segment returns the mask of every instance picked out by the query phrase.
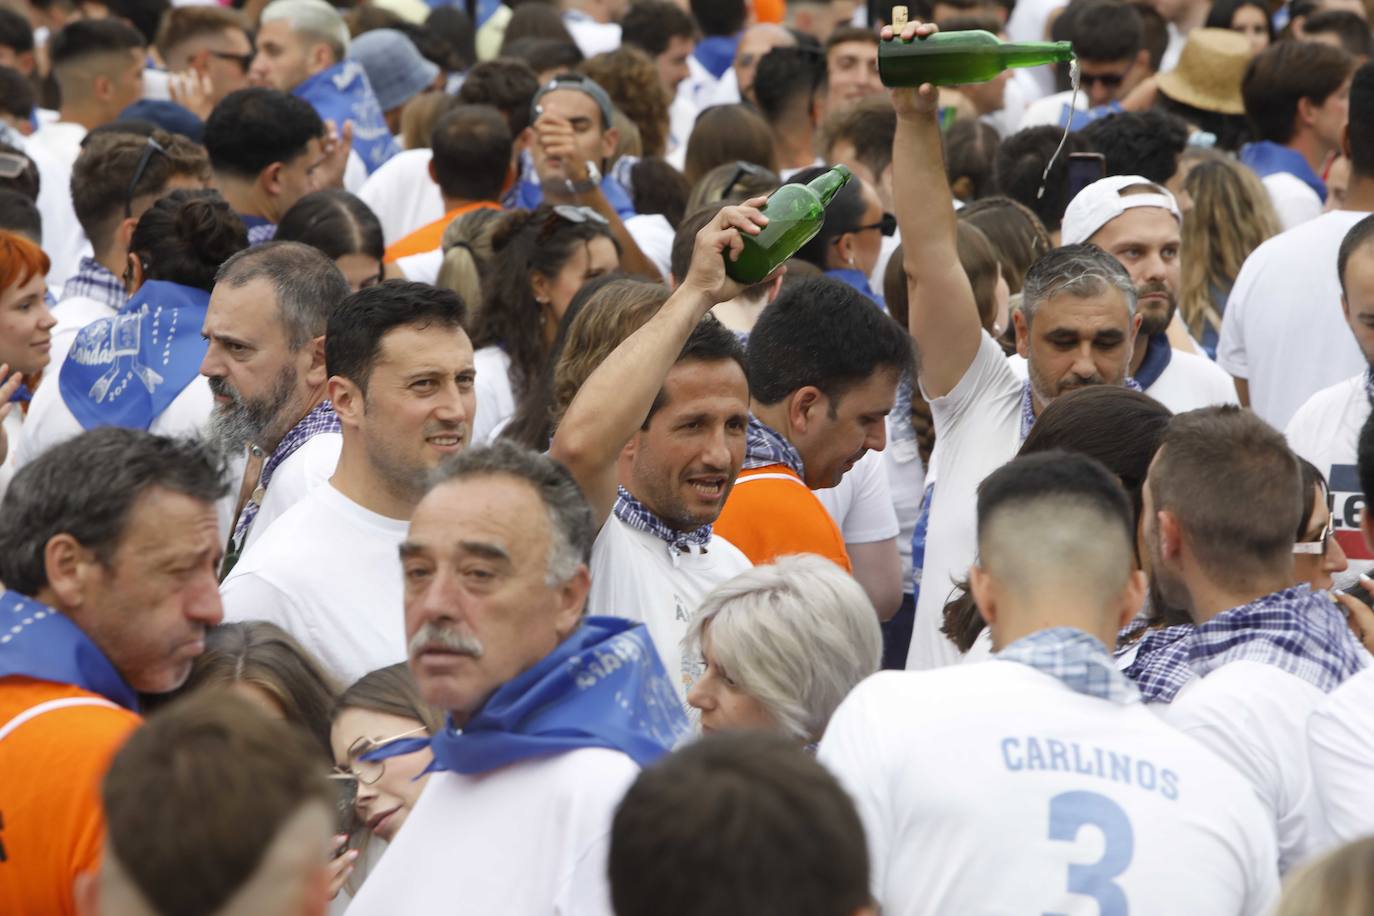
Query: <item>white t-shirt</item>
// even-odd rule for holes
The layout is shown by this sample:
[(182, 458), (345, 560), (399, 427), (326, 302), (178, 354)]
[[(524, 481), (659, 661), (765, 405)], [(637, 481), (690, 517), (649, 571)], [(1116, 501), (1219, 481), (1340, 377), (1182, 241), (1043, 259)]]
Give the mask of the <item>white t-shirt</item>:
[(384, 240), (390, 245), (420, 228), (442, 218), (445, 212), (442, 196), (428, 170), (432, 155), (432, 149), (424, 148), (398, 152), (375, 170), (366, 180), (357, 195), (371, 208), (382, 226)]
[(25, 139), (24, 149), (39, 169), (40, 185), (38, 205), (42, 218), (44, 249), (52, 261), (47, 279), (50, 287), (57, 291), (78, 269), (80, 258), (90, 253), (90, 244), (75, 214), (70, 187), (73, 168), (81, 150), (81, 142), (88, 131), (80, 125), (69, 122), (50, 122), (41, 124), (38, 130)]
[[(1239, 403), (1233, 378), (1204, 356), (1173, 349), (1169, 364), (1155, 381), (1143, 392), (1176, 414), (1206, 407)], [(1019, 377), (1024, 380), (1028, 374), (1027, 361), (1018, 354), (1012, 354), (1007, 360)]]
[(396, 264), (409, 281), (435, 285), (442, 266), (444, 252), (440, 247), (432, 250), (402, 257), (397, 259)]
[(839, 527), (846, 544), (860, 544), (877, 542), (897, 537), (900, 531), (882, 453), (870, 450), (846, 473), (837, 486), (813, 491)]
[(662, 278), (666, 280), (671, 273), (671, 250), (676, 231), (662, 214), (636, 214), (623, 220), (626, 230), (642, 253), (651, 261), (660, 272)]
[[(82, 434), (85, 430), (72, 412), (61, 394), (58, 375), (56, 371), (34, 395), (16, 456), (19, 466), (29, 463), (51, 447)], [(198, 437), (204, 434), (214, 405), (213, 395), (204, 376), (197, 375), (151, 422), (147, 431), (160, 435), (178, 437)]]
[(1279, 872), (1284, 873), (1322, 848), (1327, 831), (1307, 752), (1307, 718), (1327, 697), (1318, 687), (1273, 665), (1244, 659), (1228, 662), (1203, 677), (1194, 678), (1177, 695), (1172, 703), (1158, 710), (1168, 723), (1211, 748), (1250, 781), (1278, 831)]
[(25, 414), (16, 407), (3, 419), (3, 428), (6, 438), (7, 450), (4, 461), (0, 463), (0, 498), (3, 498), (11, 479), (20, 466), (16, 458), (16, 445), (22, 434), (22, 429), (25, 423)]
[(698, 653), (688, 653), (682, 643), (693, 615), (709, 590), (753, 566), (746, 556), (725, 538), (715, 535), (704, 552), (694, 548), (682, 555), (656, 536), (631, 528), (611, 514), (598, 534), (591, 557), (591, 588), (587, 605), (589, 614), (618, 617), (645, 623), (668, 673), (685, 702), (686, 692), (701, 672)]
[(958, 662), (959, 650), (940, 631), (944, 606), (956, 581), (963, 579), (976, 554), (976, 489), (985, 477), (1013, 457), (1020, 447), (1023, 382), (1010, 367), (1002, 348), (984, 331), (973, 362), (953, 390), (941, 398), (928, 399), (938, 438), (924, 482), (935, 485), (928, 522), (924, 564), (907, 667), (918, 671)]
[(894, 420), (889, 416), (888, 446), (882, 453), (894, 510), (898, 521), (897, 545), (902, 565), (903, 591), (909, 593), (912, 588), (911, 540), (916, 522), (919, 517), (924, 490), (925, 472), (915, 439), (895, 439), (891, 431)]
[(1355, 582), (1359, 575), (1374, 569), (1374, 555), (1366, 545), (1360, 529), (1360, 516), (1365, 504), (1357, 466), (1357, 449), (1360, 430), (1371, 413), (1362, 373), (1316, 393), (1294, 414), (1285, 431), (1290, 447), (1320, 470), (1328, 481), (1335, 535), (1350, 563), (1349, 569), (1337, 576), (1337, 587), (1344, 588)]
[(299, 502), (314, 488), (324, 484), (332, 477), (337, 465), (342, 443), (341, 433), (326, 432), (315, 435), (276, 467), (260, 507), (248, 532), (243, 547), (244, 552), (262, 536), (274, 521)]
[[(1043, 126), (1061, 127), (1064, 110), (1070, 105), (1074, 92), (1070, 91), (1060, 92), (1038, 99), (1027, 106), (1019, 123), (1018, 130), (1024, 130), (1032, 127)], [(1080, 91), (1078, 95), (1078, 100), (1074, 107), (1076, 111), (1086, 111), (1088, 107), (1087, 95)]]
[(1324, 207), (1323, 202), (1316, 192), (1299, 178), (1287, 172), (1277, 172), (1263, 178), (1262, 182), (1274, 206), (1283, 229), (1289, 230), (1322, 214)]
[(1308, 741), (1314, 780), (1333, 843), (1343, 843), (1374, 834), (1374, 668), (1368, 668), (1344, 681), (1311, 715), (1308, 721)]
[(397, 914), (446, 914), (474, 916), (611, 916), (606, 860), (614, 809), (639, 772), (632, 759), (617, 751), (591, 748), (522, 761), (476, 777), (446, 771), (431, 775), (419, 799), (385, 855), (357, 894), (347, 916), (393, 916)]
[(596, 21), (586, 14), (575, 11), (568, 11), (563, 14), (564, 24), (585, 57), (589, 58), (601, 53), (613, 51), (619, 47), (621, 39), (621, 27), (615, 23), (604, 23)]
[(516, 408), (516, 398), (509, 375), (511, 362), (507, 353), (497, 345), (479, 348), (474, 354), (476, 413), (472, 423), (471, 444), (484, 445), (495, 437), (498, 430), (514, 415)]
[(327, 483), (316, 487), (282, 516), (246, 550), (220, 588), (226, 621), (266, 620), (283, 628), (309, 650), (342, 685), (349, 685), (366, 673), (407, 659), (402, 580), (398, 549), (407, 534), (408, 522), (370, 512)]
[(1224, 314), (1217, 351), (1217, 364), (1233, 376), (1249, 380), (1250, 405), (1256, 414), (1279, 430), (1285, 427), (1295, 411), (1316, 392), (1363, 370), (1367, 364), (1350, 332), (1341, 308), (1341, 291), (1336, 269), (1338, 246), (1352, 226), (1369, 213), (1334, 210), (1266, 241), (1247, 258), (1233, 286)]
[(1254, 795), (1233, 770), (1206, 749), (1168, 727), (1138, 703), (1123, 705), (1074, 692), (1052, 676), (1016, 662), (994, 660), (935, 671), (879, 673), (858, 686), (837, 710), (820, 745), (819, 756), (854, 797), (867, 835), (872, 866), (871, 886), (885, 916), (1012, 913), (1163, 914), (1174, 916), (1265, 913), (1277, 895), (1274, 830)]

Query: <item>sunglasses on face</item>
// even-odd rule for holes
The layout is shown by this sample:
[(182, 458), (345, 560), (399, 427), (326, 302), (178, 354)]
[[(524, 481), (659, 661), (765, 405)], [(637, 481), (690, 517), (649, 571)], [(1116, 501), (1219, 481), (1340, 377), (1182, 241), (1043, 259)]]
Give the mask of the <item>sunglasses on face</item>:
[(245, 54), (239, 54), (210, 50), (209, 55), (213, 57), (235, 63), (243, 73), (247, 73), (251, 66), (255, 53), (251, 51)]
[(840, 235), (875, 230), (880, 231), (883, 236), (890, 237), (896, 232), (897, 226), (895, 215), (885, 212), (878, 222), (849, 228), (838, 233), (835, 239), (837, 243)]
[(1079, 81), (1082, 87), (1087, 88), (1095, 84), (1101, 84), (1104, 88), (1111, 89), (1120, 87), (1123, 83), (1125, 78), (1125, 74), (1092, 74), (1080, 73)]
[(1334, 533), (1334, 516), (1329, 516), (1317, 539), (1311, 541), (1296, 543), (1293, 548), (1293, 554), (1298, 555), (1326, 556)]

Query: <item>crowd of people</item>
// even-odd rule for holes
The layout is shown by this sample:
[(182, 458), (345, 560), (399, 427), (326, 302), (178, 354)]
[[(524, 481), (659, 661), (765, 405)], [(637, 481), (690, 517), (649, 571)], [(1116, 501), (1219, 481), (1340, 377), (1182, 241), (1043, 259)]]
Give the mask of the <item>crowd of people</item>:
[[(899, 18), (888, 0), (370, 0), (0, 0), (0, 912), (22, 916), (280, 916), (436, 913), (616, 916), (1050, 913), (1344, 916), (1374, 909), (1374, 515), (1374, 119), (1374, 33), (1358, 0), (918, 0)], [(975, 85), (887, 87), (879, 75), (885, 45), (966, 30), (1073, 43), (1075, 62), (1008, 70)], [(817, 233), (761, 281), (740, 284), (727, 269), (769, 224), (768, 197), (781, 186), (829, 180), (846, 167)]]

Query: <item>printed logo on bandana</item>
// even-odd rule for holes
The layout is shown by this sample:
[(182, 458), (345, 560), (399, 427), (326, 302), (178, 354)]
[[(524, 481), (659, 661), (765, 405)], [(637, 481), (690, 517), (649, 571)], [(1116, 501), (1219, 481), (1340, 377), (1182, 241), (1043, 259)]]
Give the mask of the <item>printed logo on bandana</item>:
[(1366, 545), (1360, 529), (1360, 518), (1365, 505), (1357, 467), (1349, 464), (1333, 464), (1330, 469), (1329, 484), (1330, 493), (1328, 497), (1335, 536), (1346, 556), (1351, 560), (1374, 561), (1374, 554)]

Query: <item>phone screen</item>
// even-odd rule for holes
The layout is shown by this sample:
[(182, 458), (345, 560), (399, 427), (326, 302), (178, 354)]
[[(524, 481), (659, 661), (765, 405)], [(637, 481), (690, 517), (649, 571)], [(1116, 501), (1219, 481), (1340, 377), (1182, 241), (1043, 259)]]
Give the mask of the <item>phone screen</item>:
[(1071, 201), (1083, 189), (1106, 176), (1105, 157), (1099, 153), (1072, 153), (1068, 158), (1067, 172), (1068, 192), (1067, 200)]
[(357, 828), (356, 805), (358, 790), (358, 782), (355, 776), (333, 773), (329, 775), (336, 790), (335, 809), (336, 832), (343, 834), (350, 834)]

